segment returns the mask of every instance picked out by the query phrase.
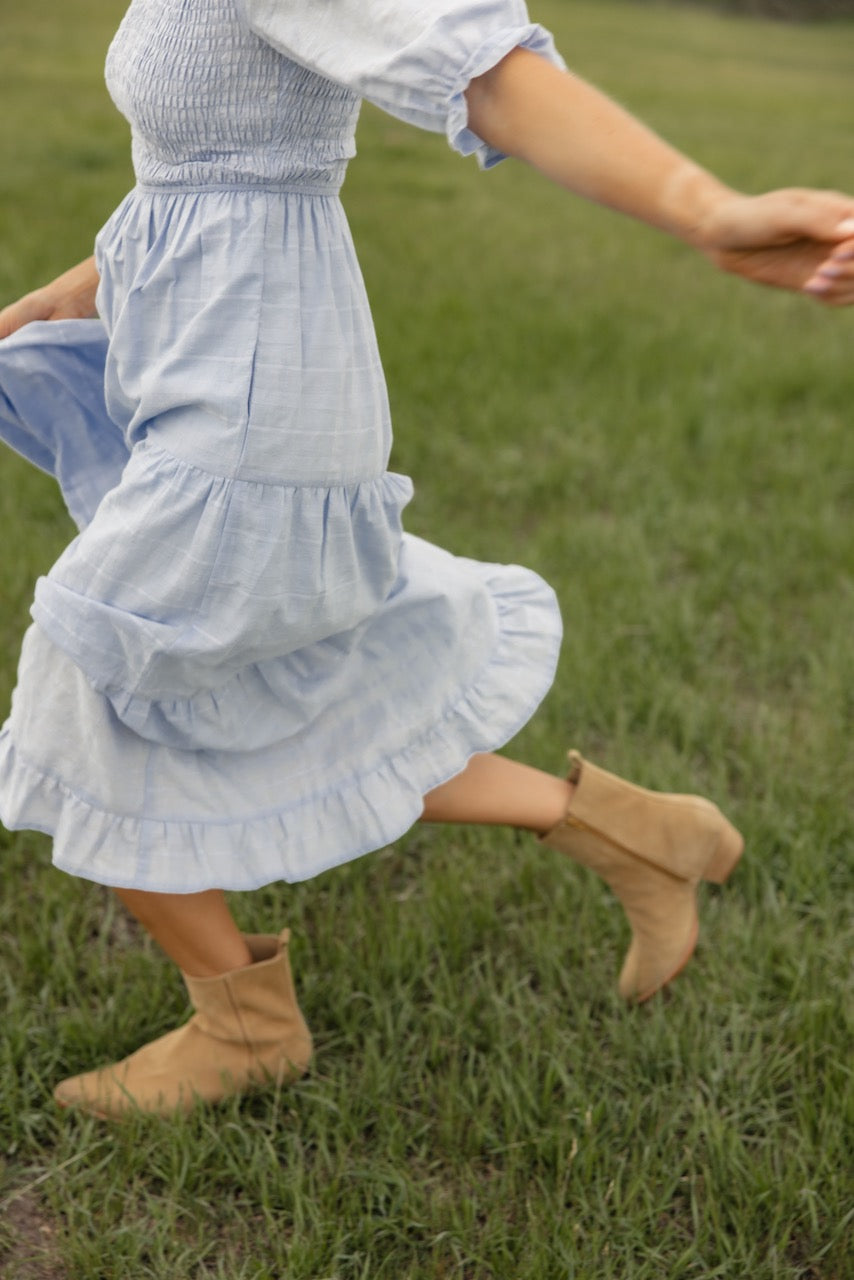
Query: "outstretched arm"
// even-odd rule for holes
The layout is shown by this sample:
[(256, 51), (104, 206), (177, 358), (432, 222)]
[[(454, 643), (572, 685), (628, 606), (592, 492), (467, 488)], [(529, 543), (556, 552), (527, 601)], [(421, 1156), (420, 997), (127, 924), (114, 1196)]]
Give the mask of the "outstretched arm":
[(553, 181), (582, 196), (639, 219), (691, 243), (722, 268), (757, 282), (809, 293), (832, 306), (854, 303), (854, 198), (835, 193), (790, 188), (751, 198), (732, 190), (669, 145), (593, 86), (523, 49), (516, 49), (489, 71), (471, 82), (467, 91), (470, 129), (491, 145), (532, 165)]
[(95, 317), (95, 297), (99, 278), (92, 256), (64, 273), (48, 284), (28, 294), (0, 311), (0, 339), (4, 338), (31, 321)]

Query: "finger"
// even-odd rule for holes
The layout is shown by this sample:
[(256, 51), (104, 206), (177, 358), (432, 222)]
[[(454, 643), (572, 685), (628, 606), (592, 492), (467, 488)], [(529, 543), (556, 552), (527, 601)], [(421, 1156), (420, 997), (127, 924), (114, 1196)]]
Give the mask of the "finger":
[(848, 290), (844, 292), (832, 291), (819, 294), (810, 293), (808, 296), (821, 305), (827, 307), (838, 309), (854, 305), (854, 291)]
[(801, 291), (823, 303), (836, 306), (851, 305), (854, 301), (854, 273), (830, 276), (820, 272), (808, 280)]
[(825, 301), (832, 301), (843, 304), (850, 300), (851, 293), (854, 288), (854, 241), (845, 241), (823, 260), (805, 282), (803, 288), (805, 292)]
[[(854, 237), (854, 216), (844, 218), (836, 227), (837, 234), (845, 238)], [(852, 253), (854, 253), (854, 241), (851, 242)]]
[(850, 239), (846, 239), (836, 246), (830, 255), (828, 261), (834, 263), (845, 263), (854, 261), (854, 238)]
[(854, 201), (849, 197), (827, 192), (806, 192), (802, 209), (805, 216), (803, 225), (805, 233), (818, 241), (833, 242), (844, 242), (854, 237)]
[(854, 305), (854, 289), (848, 289), (846, 290), (832, 290), (825, 293), (817, 294), (812, 294), (808, 295), (821, 306), (836, 309), (847, 307)]

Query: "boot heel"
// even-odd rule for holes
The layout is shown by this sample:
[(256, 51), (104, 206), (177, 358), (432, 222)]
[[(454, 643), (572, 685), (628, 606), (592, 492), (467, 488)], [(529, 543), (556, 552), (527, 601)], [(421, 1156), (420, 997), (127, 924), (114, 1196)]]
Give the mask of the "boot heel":
[(741, 857), (744, 847), (743, 836), (724, 818), (724, 824), (720, 838), (713, 854), (703, 870), (702, 877), (706, 881), (720, 884), (726, 881)]

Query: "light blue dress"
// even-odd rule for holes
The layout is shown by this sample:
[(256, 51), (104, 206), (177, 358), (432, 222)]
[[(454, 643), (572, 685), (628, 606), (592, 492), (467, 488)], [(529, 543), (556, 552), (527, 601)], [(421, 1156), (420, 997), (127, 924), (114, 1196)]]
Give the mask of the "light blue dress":
[(561, 630), (552, 591), (530, 570), (460, 559), (402, 532), (401, 513), (412, 494), (409, 478), (387, 472), (391, 435), (384, 381), (363, 285), (339, 197), (362, 96), (416, 125), (445, 132), (454, 148), (488, 165), (500, 159), (467, 129), (464, 88), (519, 44), (561, 64), (547, 33), (529, 22), (520, 0), (133, 0), (107, 56), (107, 86), (132, 125), (136, 185), (97, 237), (99, 320), (31, 324), (0, 344), (0, 431), (11, 446), (57, 478), (80, 533), (37, 587), (9, 719), (0, 734), (0, 817), (6, 826), (51, 832), (56, 866), (104, 884), (173, 893), (303, 879), (390, 842), (418, 820), (424, 793), (461, 770), (472, 754), (502, 746), (528, 719), (552, 682)]

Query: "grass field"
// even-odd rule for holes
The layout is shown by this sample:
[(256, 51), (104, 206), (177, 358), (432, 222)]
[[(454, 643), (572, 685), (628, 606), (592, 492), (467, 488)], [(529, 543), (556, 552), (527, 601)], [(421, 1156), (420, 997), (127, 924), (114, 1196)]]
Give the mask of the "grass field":
[[(0, 1275), (19, 1280), (847, 1280), (854, 1257), (852, 923), (854, 652), (852, 317), (722, 278), (679, 245), (568, 198), (512, 163), (484, 176), (430, 138), (367, 109), (344, 194), (375, 309), (397, 426), (393, 464), (417, 481), (408, 527), (465, 555), (530, 564), (557, 587), (568, 636), (555, 690), (511, 750), (557, 772), (568, 744), (651, 787), (705, 790), (725, 804), (748, 838), (744, 863), (725, 891), (705, 891), (701, 947), (671, 994), (637, 1010), (621, 1006), (613, 985), (626, 937), (621, 913), (596, 881), (513, 833), (420, 827), (394, 846), (299, 887), (277, 886), (233, 901), (242, 923), (258, 931), (292, 925), (298, 988), (319, 1049), (313, 1074), (287, 1093), (252, 1098), (170, 1123), (136, 1120), (114, 1130), (54, 1111), (49, 1090), (60, 1076), (125, 1052), (183, 1017), (180, 981), (101, 889), (54, 872), (45, 838), (1, 832), (0, 969), (4, 999), (0, 1048)], [(566, 58), (731, 181), (753, 190), (781, 182), (852, 187), (851, 114), (854, 26), (789, 28), (655, 6), (545, 0), (533, 12), (554, 28)], [(94, 232), (130, 183), (126, 130), (102, 88), (100, 67), (121, 0), (3, 3), (0, 61), (4, 123), (0, 155), (0, 298), (10, 300), (88, 253)], [(33, 585), (72, 533), (52, 483), (9, 454), (0, 457), (0, 704), (6, 709)]]

